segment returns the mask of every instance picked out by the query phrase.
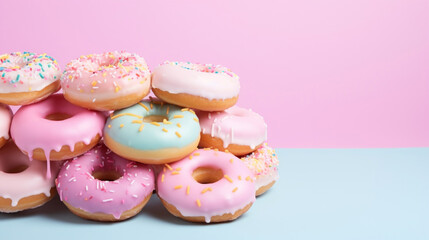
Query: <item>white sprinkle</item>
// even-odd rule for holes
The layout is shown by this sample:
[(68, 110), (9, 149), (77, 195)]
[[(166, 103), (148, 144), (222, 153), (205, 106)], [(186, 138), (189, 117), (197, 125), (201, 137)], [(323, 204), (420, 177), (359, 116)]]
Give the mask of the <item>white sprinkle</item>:
[(76, 181), (76, 177), (73, 177), (69, 179), (69, 182)]
[(114, 200), (111, 198), (109, 199), (105, 199), (101, 201), (103, 202), (109, 202)]
[(135, 198), (137, 198), (139, 197), (135, 194), (131, 195)]
[(132, 186), (135, 182), (135, 181), (134, 179), (131, 183)]
[(87, 192), (88, 190), (88, 186), (86, 184), (85, 189)]

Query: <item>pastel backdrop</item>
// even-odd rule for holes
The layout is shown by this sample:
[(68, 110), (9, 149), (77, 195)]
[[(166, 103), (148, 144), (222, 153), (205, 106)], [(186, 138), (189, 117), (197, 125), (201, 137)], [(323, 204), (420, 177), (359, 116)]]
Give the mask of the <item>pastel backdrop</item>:
[(84, 0), (68, 1), (40, 0), (14, 1), (0, 0), (0, 53), (19, 51), (45, 52), (56, 58), (63, 68), (68, 61), (81, 55), (116, 50), (123, 50), (135, 52), (146, 58), (151, 68), (166, 60), (175, 60), (221, 64), (229, 67), (241, 77), (241, 91), (238, 105), (249, 108), (263, 115), (269, 127), (269, 142), (276, 147), (429, 147), (429, 13), (429, 1), (420, 0), (348, 0), (242, 1), (221, 0), (213, 1), (188, 1)]

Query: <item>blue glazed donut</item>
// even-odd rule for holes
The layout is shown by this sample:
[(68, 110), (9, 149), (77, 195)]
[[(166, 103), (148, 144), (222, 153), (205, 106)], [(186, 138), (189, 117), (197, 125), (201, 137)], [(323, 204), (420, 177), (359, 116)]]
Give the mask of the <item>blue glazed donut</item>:
[(113, 112), (108, 119), (104, 128), (104, 142), (115, 153), (125, 158), (148, 164), (162, 164), (176, 161), (186, 156), (197, 148), (200, 138), (200, 127), (198, 118), (193, 110), (165, 103), (154, 99), (150, 101), (144, 100), (130, 107)]

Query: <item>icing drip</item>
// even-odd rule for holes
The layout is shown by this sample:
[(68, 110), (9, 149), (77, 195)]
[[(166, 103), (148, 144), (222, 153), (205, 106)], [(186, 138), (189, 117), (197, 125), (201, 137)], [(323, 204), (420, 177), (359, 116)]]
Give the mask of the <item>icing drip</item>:
[(0, 138), (9, 139), (9, 131), (11, 120), (13, 115), (11, 110), (9, 106), (2, 104), (0, 104)]

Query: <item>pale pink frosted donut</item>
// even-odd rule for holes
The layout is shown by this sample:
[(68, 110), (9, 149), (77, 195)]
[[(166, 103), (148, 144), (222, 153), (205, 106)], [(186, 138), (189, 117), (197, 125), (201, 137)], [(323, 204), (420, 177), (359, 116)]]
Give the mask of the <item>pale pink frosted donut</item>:
[[(85, 109), (72, 104), (65, 100), (62, 94), (54, 94), (43, 101), (33, 104), (24, 106), (19, 109), (12, 120), (11, 129), (11, 135), (18, 147), (31, 158), (39, 160), (50, 160), (65, 160), (79, 155), (87, 151), (97, 144), (102, 136), (102, 131), (105, 121), (105, 117), (102, 113)], [(56, 114), (65, 114), (64, 118), (60, 118), (60, 120), (50, 120), (50, 117)]]
[(9, 133), (10, 125), (13, 114), (11, 109), (9, 106), (2, 104), (0, 104), (0, 147), (2, 147), (7, 141), (10, 138)]
[(245, 155), (253, 151), (267, 139), (267, 126), (262, 116), (250, 110), (234, 106), (224, 111), (216, 112), (197, 112), (200, 122), (202, 136), (199, 146), (217, 148), (221, 150), (227, 150), (235, 155), (240, 156)]
[[(208, 149), (197, 149), (189, 156), (181, 160), (170, 165), (166, 164), (164, 170), (158, 175), (157, 182), (157, 192), (159, 196), (168, 210), (175, 215), (190, 221), (220, 222), (233, 220), (242, 214), (234, 215), (249, 206), (255, 201), (255, 186), (253, 180), (253, 174), (240, 159), (229, 153), (222, 152)], [(178, 211), (172, 210), (170, 205), (174, 206)], [(226, 216), (223, 219), (224, 214), (229, 214), (232, 216)]]
[(148, 94), (150, 90), (150, 72), (144, 59), (136, 54), (125, 52), (119, 52), (108, 52), (101, 54), (92, 54), (81, 57), (68, 63), (61, 79), (61, 83), (66, 99), (77, 105), (97, 110), (114, 110), (124, 108), (135, 104)]
[[(85, 215), (81, 217), (89, 218), (93, 220), (108, 221), (123, 220), (133, 216), (139, 212), (143, 206), (139, 206), (144, 201), (144, 205), (150, 197), (154, 188), (154, 174), (151, 168), (147, 165), (129, 161), (116, 155), (104, 146), (100, 145), (90, 151), (79, 157), (65, 163), (58, 176), (57, 181), (57, 190), (60, 197), (72, 211), (80, 216), (80, 211), (74, 212), (78, 209), (84, 211)], [(112, 171), (118, 179), (102, 180), (95, 178), (97, 173), (103, 179), (105, 174), (112, 175)], [(136, 208), (131, 214), (126, 211)]]

